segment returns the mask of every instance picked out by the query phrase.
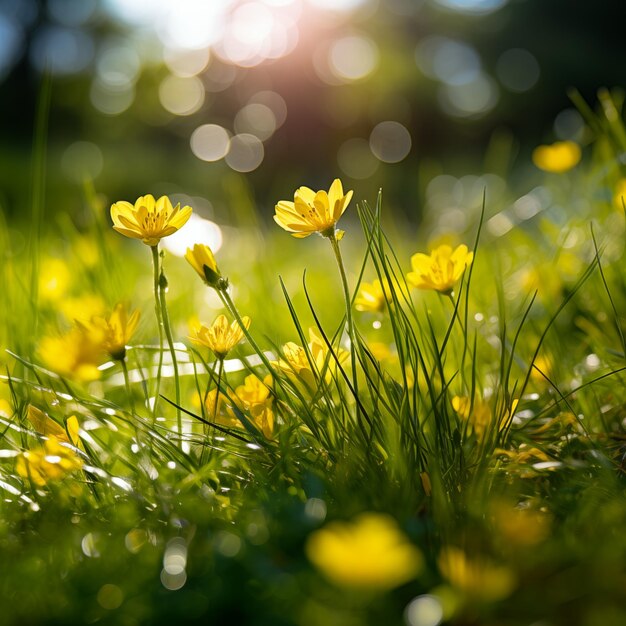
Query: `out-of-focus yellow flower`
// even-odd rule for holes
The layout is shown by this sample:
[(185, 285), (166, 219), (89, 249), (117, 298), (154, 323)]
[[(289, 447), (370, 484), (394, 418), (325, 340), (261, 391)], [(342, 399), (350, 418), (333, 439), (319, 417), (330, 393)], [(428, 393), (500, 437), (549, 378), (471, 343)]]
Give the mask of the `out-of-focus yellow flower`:
[(613, 200), (614, 206), (619, 210), (623, 211), (626, 204), (626, 178), (621, 178), (617, 183), (615, 189)]
[(543, 145), (536, 147), (532, 154), (532, 159), (535, 166), (544, 171), (552, 173), (563, 173), (571, 169), (577, 165), (581, 158), (581, 149), (579, 145), (572, 141), (560, 141), (549, 145)]
[(445, 294), (450, 294), (454, 286), (465, 270), (473, 262), (473, 252), (468, 251), (467, 245), (462, 244), (453, 250), (451, 246), (447, 245), (438, 246), (428, 255), (421, 253), (414, 254), (411, 258), (412, 272), (407, 273), (407, 281), (413, 286), (420, 289), (432, 289)]
[(39, 487), (43, 487), (49, 482), (60, 480), (73, 471), (81, 469), (83, 464), (79, 456), (55, 437), (49, 437), (42, 445), (23, 452), (16, 458), (16, 471), (21, 477), (31, 480), (33, 484)]
[(156, 246), (161, 238), (171, 235), (182, 227), (188, 221), (193, 209), (187, 205), (180, 209), (180, 203), (173, 207), (171, 202), (167, 196), (162, 196), (157, 200), (150, 194), (138, 198), (134, 205), (124, 201), (115, 202), (111, 207), (111, 217), (113, 221), (113, 228), (118, 232), (128, 237), (140, 239), (147, 245)]
[(271, 395), (270, 385), (272, 379), (268, 374), (262, 382), (255, 374), (250, 374), (244, 380), (244, 384), (237, 387), (232, 398), (240, 410), (245, 411), (251, 417), (253, 422), (268, 439), (272, 437), (274, 430), (274, 414), (272, 408), (273, 399)]
[(101, 338), (95, 338), (91, 332), (84, 326), (78, 324), (62, 335), (44, 337), (40, 343), (39, 354), (44, 363), (52, 370), (63, 376), (80, 381), (87, 381), (94, 380), (100, 377), (99, 365), (104, 355)]
[(351, 522), (334, 521), (314, 532), (308, 537), (305, 548), (309, 560), (331, 581), (339, 586), (383, 591), (392, 589), (415, 578), (423, 566), (423, 557), (419, 549), (410, 542), (392, 518), (386, 515), (377, 513), (363, 513)]
[(438, 559), (439, 568), (442, 574), (453, 586), (466, 595), (470, 599), (491, 602), (506, 598), (514, 589), (516, 582), (513, 572), (506, 567), (497, 565), (483, 558), (469, 558), (460, 548), (449, 546), (442, 550)]
[(216, 388), (211, 390), (206, 394), (205, 401), (205, 406), (210, 421), (221, 426), (229, 428), (241, 428), (241, 423), (237, 418), (232, 408), (232, 399), (225, 395)]
[[(344, 195), (342, 183), (339, 179), (335, 179), (328, 192), (322, 190), (315, 192), (310, 188), (303, 186), (296, 190), (293, 201), (279, 201), (275, 208), (274, 220), (282, 228), (298, 238), (306, 237), (314, 233), (318, 233), (326, 237), (335, 236), (335, 231), (336, 224), (347, 207), (354, 193), (350, 190)], [(343, 231), (337, 231), (337, 238), (341, 238)]]
[[(460, 396), (456, 396), (452, 398), (452, 405), (454, 409), (461, 418), (469, 422), (471, 428), (475, 434), (478, 441), (482, 441), (485, 435), (489, 433), (489, 430), (493, 422), (492, 412), (488, 402), (478, 395), (476, 395), (472, 404), (470, 397)], [(498, 430), (503, 430), (510, 422), (518, 402), (516, 398), (512, 403), (510, 411), (506, 412), (500, 419), (498, 426)]]
[(49, 302), (53, 302), (59, 300), (67, 293), (71, 282), (71, 273), (65, 261), (55, 258), (50, 258), (42, 260), (39, 275), (39, 294), (42, 299)]
[(525, 444), (521, 444), (517, 450), (508, 450), (497, 448), (494, 451), (494, 456), (503, 456), (509, 459), (512, 464), (521, 465), (531, 462), (548, 462), (552, 459), (543, 451), (536, 447)]
[(222, 289), (227, 287), (228, 283), (221, 275), (212, 251), (210, 247), (204, 244), (195, 244), (193, 248), (188, 248), (184, 257), (207, 285), (216, 289)]
[(372, 283), (361, 282), (359, 293), (355, 300), (355, 306), (357, 310), (367, 312), (382, 312), (385, 308), (387, 300), (391, 301), (391, 294), (388, 284), (383, 289), (383, 285), (379, 279), (375, 279)]
[(111, 314), (108, 318), (100, 317), (94, 317), (91, 321), (90, 325), (94, 332), (102, 332), (102, 346), (111, 357), (116, 360), (124, 360), (126, 353), (126, 346), (130, 341), (137, 328), (140, 316), (140, 312), (136, 310), (129, 313), (125, 304), (118, 303)]
[(37, 432), (42, 435), (48, 437), (54, 437), (57, 441), (78, 445), (79, 441), (79, 426), (78, 419), (73, 415), (66, 419), (66, 425), (67, 431), (59, 424), (38, 408), (32, 405), (28, 405), (26, 416)]
[(522, 548), (533, 546), (545, 539), (549, 532), (552, 518), (547, 514), (530, 508), (521, 508), (505, 501), (497, 501), (491, 508), (492, 517), (495, 529), (504, 545)]
[(64, 316), (70, 321), (77, 320), (81, 322), (88, 322), (92, 317), (102, 315), (105, 309), (105, 304), (103, 300), (100, 296), (91, 294), (74, 298), (65, 298), (59, 303), (59, 307)]
[[(232, 349), (243, 339), (244, 335), (243, 329), (235, 319), (230, 325), (225, 315), (219, 315), (210, 327), (201, 325), (193, 330), (193, 334), (189, 338), (195, 343), (207, 347), (212, 351), (218, 359), (223, 360)], [(243, 316), (242, 321), (247, 330), (251, 322), (249, 317)]]
[(311, 391), (317, 390), (317, 379), (323, 375), (325, 382), (330, 384), (338, 362), (341, 366), (348, 358), (349, 354), (346, 350), (339, 348), (333, 350), (337, 360), (331, 355), (327, 345), (314, 329), (310, 327), (309, 332), (310, 341), (308, 345), (310, 356), (310, 361), (305, 348), (290, 341), (282, 347), (284, 358), (274, 363), (293, 380), (300, 381)]

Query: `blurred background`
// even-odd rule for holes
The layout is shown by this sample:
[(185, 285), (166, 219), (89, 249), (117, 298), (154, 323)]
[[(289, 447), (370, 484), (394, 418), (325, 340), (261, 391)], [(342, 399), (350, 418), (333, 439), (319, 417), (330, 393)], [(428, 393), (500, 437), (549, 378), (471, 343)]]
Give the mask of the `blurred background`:
[[(34, 119), (46, 72), (50, 75), (45, 211), (77, 211), (84, 201), (83, 182), (88, 178), (106, 202), (135, 198), (146, 193), (178, 195), (203, 216), (228, 223), (246, 197), (267, 221), (277, 200), (290, 197), (297, 186), (327, 187), (337, 175), (360, 198), (374, 199), (378, 187), (384, 187), (387, 202), (416, 223), (432, 198), (450, 191), (463, 176), (479, 191), (523, 179), (525, 188), (532, 188), (532, 177), (541, 178), (529, 155), (538, 143), (569, 139), (585, 144), (585, 127), (566, 92), (573, 86), (591, 103), (599, 87), (613, 87), (623, 79), (626, 58), (620, 2), (606, 0), (589, 3), (549, 0), (0, 0), (0, 106), (3, 114), (0, 141), (0, 204), (13, 218), (29, 213)], [(464, 203), (462, 189), (451, 202)]]

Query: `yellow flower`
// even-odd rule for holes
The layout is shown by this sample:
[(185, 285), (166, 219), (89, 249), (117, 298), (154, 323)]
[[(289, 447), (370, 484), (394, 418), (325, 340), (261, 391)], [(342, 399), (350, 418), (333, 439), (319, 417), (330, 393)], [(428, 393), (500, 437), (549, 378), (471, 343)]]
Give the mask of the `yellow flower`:
[(415, 578), (423, 566), (423, 558), (421, 553), (406, 537), (393, 519), (386, 515), (377, 513), (363, 513), (352, 522), (335, 521), (312, 533), (308, 538), (305, 548), (309, 560), (330, 580), (339, 586), (375, 590), (390, 590)]
[(361, 282), (359, 293), (355, 301), (355, 306), (357, 310), (371, 312), (382, 312), (386, 305), (387, 300), (391, 301), (391, 295), (387, 283), (384, 288), (379, 279), (375, 279), (372, 283)]
[[(493, 421), (492, 411), (488, 403), (481, 396), (476, 395), (472, 405), (470, 397), (460, 396), (456, 396), (452, 398), (452, 405), (454, 409), (461, 418), (468, 421), (479, 442), (483, 440), (484, 436), (489, 433), (489, 429)], [(510, 422), (519, 400), (514, 399), (509, 410), (500, 419), (498, 426), (498, 430), (503, 430)]]
[[(207, 347), (212, 351), (218, 359), (223, 360), (227, 355), (244, 337), (244, 333), (242, 328), (237, 321), (233, 321), (230, 325), (225, 315), (219, 315), (210, 327), (201, 325), (193, 330), (193, 335), (189, 338), (195, 343)], [(250, 325), (250, 317), (244, 316), (241, 320), (247, 330)]]
[(237, 418), (232, 408), (232, 399), (226, 396), (216, 388), (207, 393), (205, 399), (205, 405), (210, 422), (229, 428), (241, 428), (241, 423)]
[(90, 294), (74, 298), (65, 298), (59, 303), (59, 307), (64, 316), (70, 321), (77, 320), (84, 322), (89, 321), (92, 317), (102, 315), (105, 309), (105, 304), (102, 298), (97, 295)]
[(66, 422), (67, 431), (59, 424), (45, 413), (33, 405), (28, 405), (26, 417), (31, 423), (36, 431), (41, 435), (48, 437), (54, 437), (57, 441), (78, 445), (79, 441), (79, 428), (78, 419), (73, 415), (68, 418)]
[(535, 148), (532, 155), (532, 159), (535, 166), (544, 171), (554, 173), (563, 173), (573, 168), (581, 160), (581, 150), (579, 145), (572, 141), (562, 141), (547, 145), (542, 145)]
[(522, 443), (517, 450), (508, 450), (497, 448), (494, 451), (494, 456), (503, 456), (509, 459), (510, 463), (517, 465), (522, 465), (531, 462), (535, 463), (540, 462), (548, 462), (552, 460), (545, 452), (536, 447)]
[[(275, 208), (274, 219), (278, 225), (298, 238), (306, 237), (313, 233), (318, 233), (326, 237), (335, 236), (335, 225), (347, 207), (354, 192), (349, 191), (344, 195), (342, 183), (339, 179), (335, 179), (328, 192), (322, 190), (315, 192), (309, 188), (303, 186), (296, 190), (293, 201), (279, 201)], [(339, 231), (337, 238), (341, 238), (343, 232)]]
[(614, 205), (617, 209), (623, 211), (626, 204), (626, 178), (621, 178), (617, 183), (613, 199)]
[(67, 293), (71, 280), (71, 273), (65, 261), (55, 258), (49, 258), (42, 261), (39, 277), (39, 293), (42, 299), (51, 302), (61, 299)]
[(412, 286), (422, 289), (432, 289), (445, 294), (450, 294), (454, 286), (465, 270), (473, 262), (473, 252), (469, 252), (467, 246), (463, 244), (454, 249), (448, 245), (442, 245), (433, 250), (429, 256), (422, 253), (416, 253), (411, 258), (412, 272), (407, 273), (407, 280)]
[(78, 324), (61, 336), (49, 336), (42, 339), (39, 348), (39, 354), (41, 358), (48, 367), (59, 374), (80, 381), (95, 380), (101, 376), (97, 366), (102, 362), (103, 352), (101, 337), (97, 338), (84, 326)]
[(113, 221), (113, 228), (118, 232), (128, 237), (140, 239), (147, 245), (156, 246), (161, 238), (171, 235), (182, 227), (188, 221), (193, 209), (187, 205), (180, 209), (180, 203), (173, 207), (168, 197), (164, 195), (157, 200), (150, 194), (138, 198), (134, 206), (128, 202), (122, 200), (111, 205), (111, 217)]
[(54, 437), (49, 437), (42, 445), (23, 452), (16, 458), (16, 472), (25, 479), (30, 479), (35, 486), (42, 487), (51, 481), (63, 479), (68, 473), (82, 468), (83, 464), (81, 459), (69, 448)]
[(264, 435), (268, 439), (272, 437), (274, 429), (274, 415), (272, 409), (272, 404), (273, 400), (270, 389), (271, 379), (269, 375), (262, 381), (254, 374), (250, 374), (244, 380), (244, 384), (236, 388), (233, 400), (241, 410), (247, 412), (254, 423)]
[(126, 353), (126, 346), (130, 341), (138, 325), (140, 316), (140, 312), (136, 310), (129, 313), (126, 307), (123, 303), (118, 303), (111, 314), (108, 318), (96, 317), (92, 319), (91, 326), (95, 332), (100, 331), (102, 334), (102, 346), (110, 355), (114, 360), (124, 360)]
[(507, 501), (497, 501), (490, 507), (493, 519), (494, 526), (504, 545), (511, 547), (527, 548), (540, 542), (546, 538), (549, 533), (551, 522), (550, 516), (532, 508), (521, 508)]
[(468, 598), (487, 602), (494, 601), (507, 597), (512, 591), (515, 586), (515, 576), (508, 568), (494, 564), (482, 558), (470, 559), (461, 549), (450, 546), (443, 549), (439, 556), (438, 561), (439, 568), (442, 574), (452, 585), (465, 594)]
[(186, 253), (185, 258), (206, 284), (217, 289), (223, 289), (228, 286), (228, 282), (222, 278), (212, 251), (209, 246), (202, 244), (195, 244), (193, 249), (188, 248)]
[[(314, 329), (310, 327), (309, 332), (310, 341), (308, 345), (311, 359), (307, 358), (307, 351), (302, 347), (290, 341), (282, 347), (284, 357), (275, 364), (291, 378), (303, 382), (309, 391), (317, 389), (317, 381), (321, 375), (326, 382), (330, 383), (337, 364), (323, 339), (316, 333)], [(349, 354), (345, 349), (338, 348), (333, 351), (340, 365), (349, 358)]]

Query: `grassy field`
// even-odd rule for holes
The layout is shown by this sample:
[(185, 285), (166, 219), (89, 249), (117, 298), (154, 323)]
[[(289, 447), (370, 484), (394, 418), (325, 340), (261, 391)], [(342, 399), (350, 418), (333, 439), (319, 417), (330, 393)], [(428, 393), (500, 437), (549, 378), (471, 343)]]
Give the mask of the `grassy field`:
[[(417, 233), (378, 198), (354, 197), (336, 181), (324, 192), (301, 187), (291, 199), (276, 198), (276, 225), (260, 219), (245, 192), (233, 223), (223, 226), (223, 247), (214, 255), (203, 240), (193, 241), (192, 207), (173, 207), (167, 198), (107, 198), (107, 191), (84, 184), (84, 212), (79, 221), (60, 211), (47, 220), (41, 146), (33, 177), (33, 213), (26, 226), (3, 219), (0, 236), (3, 305), (0, 309), (0, 495), (0, 624), (146, 624), (193, 623), (319, 626), (404, 625), (612, 626), (626, 623), (626, 506), (624, 476), (626, 417), (624, 211), (626, 135), (617, 102), (604, 93), (597, 113), (584, 108), (590, 139), (583, 153), (572, 143), (541, 147), (533, 157), (544, 178), (519, 195), (500, 178), (449, 180)], [(166, 251), (167, 239), (185, 231), (190, 245), (185, 257)], [(447, 210), (445, 193), (465, 193), (463, 220)]]

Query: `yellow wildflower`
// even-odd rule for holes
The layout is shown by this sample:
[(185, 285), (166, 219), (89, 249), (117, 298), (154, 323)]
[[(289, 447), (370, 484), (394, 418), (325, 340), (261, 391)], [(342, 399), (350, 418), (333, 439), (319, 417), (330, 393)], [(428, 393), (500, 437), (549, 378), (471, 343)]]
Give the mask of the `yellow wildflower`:
[(42, 260), (39, 276), (39, 294), (42, 300), (51, 301), (55, 301), (61, 299), (67, 293), (71, 280), (71, 273), (65, 261), (55, 258), (50, 258)]
[(129, 313), (126, 307), (123, 303), (118, 303), (111, 314), (108, 318), (98, 317), (93, 318), (91, 325), (94, 330), (100, 330), (102, 333), (102, 346), (114, 360), (124, 360), (126, 353), (126, 346), (130, 341), (138, 325), (140, 316), (140, 312), (136, 310)]
[(355, 301), (355, 306), (357, 310), (371, 312), (382, 312), (386, 306), (387, 300), (391, 301), (391, 296), (389, 288), (386, 283), (384, 289), (380, 279), (376, 279), (371, 283), (362, 282), (360, 286), (359, 293)]
[(101, 376), (97, 366), (102, 362), (103, 352), (102, 343), (84, 326), (78, 324), (61, 336), (49, 336), (42, 339), (39, 348), (39, 356), (49, 368), (61, 375), (81, 381), (95, 380)]
[(57, 441), (78, 445), (79, 441), (79, 428), (78, 419), (73, 415), (68, 418), (66, 422), (67, 431), (59, 424), (38, 408), (32, 405), (28, 405), (26, 416), (33, 426), (36, 431), (41, 435), (48, 437), (54, 437)]
[(16, 458), (16, 472), (25, 479), (30, 479), (35, 486), (44, 487), (48, 482), (63, 479), (68, 473), (82, 468), (83, 464), (79, 456), (55, 437), (50, 437), (40, 446), (23, 452)]
[(411, 258), (412, 272), (407, 273), (407, 280), (412, 286), (422, 289), (432, 289), (445, 294), (450, 294), (454, 286), (465, 270), (473, 262), (473, 252), (468, 251), (467, 245), (462, 244), (453, 250), (451, 246), (447, 245), (438, 246), (428, 255), (421, 253), (414, 254)]
[[(310, 356), (310, 361), (305, 348), (290, 341), (283, 346), (284, 359), (279, 360), (276, 365), (289, 376), (304, 383), (308, 390), (315, 390), (317, 386), (317, 380), (321, 375), (327, 383), (331, 383), (333, 372), (337, 364), (334, 357), (330, 353), (328, 347), (323, 339), (316, 333), (314, 329), (310, 327), (309, 332), (310, 341), (308, 345)], [(349, 354), (345, 349), (338, 348), (333, 351), (340, 365), (349, 358)]]
[(195, 244), (193, 249), (188, 248), (186, 253), (185, 258), (206, 284), (217, 289), (224, 289), (228, 284), (226, 280), (222, 278), (212, 251), (210, 247), (204, 244)]
[(619, 210), (623, 211), (626, 204), (626, 178), (622, 178), (617, 182), (613, 199), (614, 206)]
[(250, 374), (244, 380), (244, 384), (237, 387), (232, 398), (239, 408), (250, 416), (253, 422), (268, 439), (272, 437), (274, 429), (274, 416), (272, 408), (272, 404), (273, 400), (270, 389), (271, 379), (269, 375), (262, 381), (254, 374)]
[(60, 309), (63, 314), (69, 321), (78, 320), (82, 322), (88, 322), (92, 317), (102, 315), (105, 309), (105, 304), (102, 298), (97, 295), (90, 294), (74, 298), (64, 298), (59, 304)]
[(531, 462), (535, 463), (540, 462), (548, 462), (552, 460), (544, 451), (536, 447), (522, 443), (517, 450), (508, 450), (497, 448), (493, 451), (495, 456), (503, 456), (509, 459), (512, 464), (521, 465)]
[[(454, 409), (461, 418), (467, 421), (475, 434), (478, 441), (482, 441), (484, 437), (488, 433), (493, 421), (492, 412), (488, 402), (481, 397), (477, 395), (472, 405), (470, 397), (460, 396), (456, 396), (452, 398), (452, 405)], [(498, 426), (498, 430), (502, 430), (510, 423), (513, 414), (518, 403), (518, 400), (513, 400), (510, 410), (506, 412), (500, 419)]]
[(192, 207), (184, 206), (181, 210), (179, 202), (174, 208), (168, 196), (162, 196), (157, 200), (150, 194), (138, 198), (134, 205), (124, 201), (115, 202), (111, 207), (111, 217), (113, 221), (113, 228), (118, 232), (128, 237), (140, 239), (147, 245), (156, 246), (161, 238), (171, 235), (182, 227), (188, 220), (192, 212)]
[(352, 522), (335, 521), (312, 533), (308, 538), (305, 548), (309, 560), (330, 580), (339, 586), (374, 590), (390, 590), (415, 578), (423, 567), (423, 557), (418, 548), (411, 544), (393, 519), (387, 515), (376, 513), (363, 513)]
[(542, 145), (535, 148), (532, 155), (532, 159), (535, 166), (544, 171), (552, 173), (563, 173), (573, 168), (581, 160), (581, 149), (579, 145), (572, 141), (562, 141), (547, 145)]
[(489, 602), (505, 598), (511, 593), (516, 583), (514, 575), (508, 568), (494, 564), (483, 558), (469, 558), (460, 548), (450, 546), (443, 549), (439, 556), (438, 561), (439, 568), (443, 576), (456, 588), (462, 592), (469, 598)]
[[(303, 186), (296, 190), (293, 201), (279, 201), (275, 208), (274, 220), (282, 228), (298, 238), (306, 237), (316, 232), (326, 237), (335, 236), (335, 226), (350, 202), (353, 192), (349, 191), (344, 195), (342, 183), (339, 179), (335, 179), (328, 192), (322, 190), (315, 192), (310, 188)], [(337, 238), (341, 238), (343, 234), (340, 230)]]
[[(223, 360), (232, 349), (243, 339), (244, 335), (243, 329), (236, 320), (229, 324), (225, 315), (219, 315), (210, 327), (201, 325), (193, 330), (193, 335), (189, 338), (195, 343), (207, 347), (212, 351), (218, 359)], [(242, 320), (244, 326), (247, 330), (250, 325), (250, 318), (245, 315)]]
[(498, 501), (491, 506), (494, 526), (504, 545), (523, 548), (529, 547), (541, 542), (549, 533), (551, 521), (550, 515), (537, 510), (529, 508), (521, 508), (505, 501)]
[(226, 396), (216, 388), (207, 393), (205, 399), (205, 405), (209, 420), (216, 424), (229, 428), (241, 428), (241, 423), (237, 418), (232, 408), (232, 399)]

